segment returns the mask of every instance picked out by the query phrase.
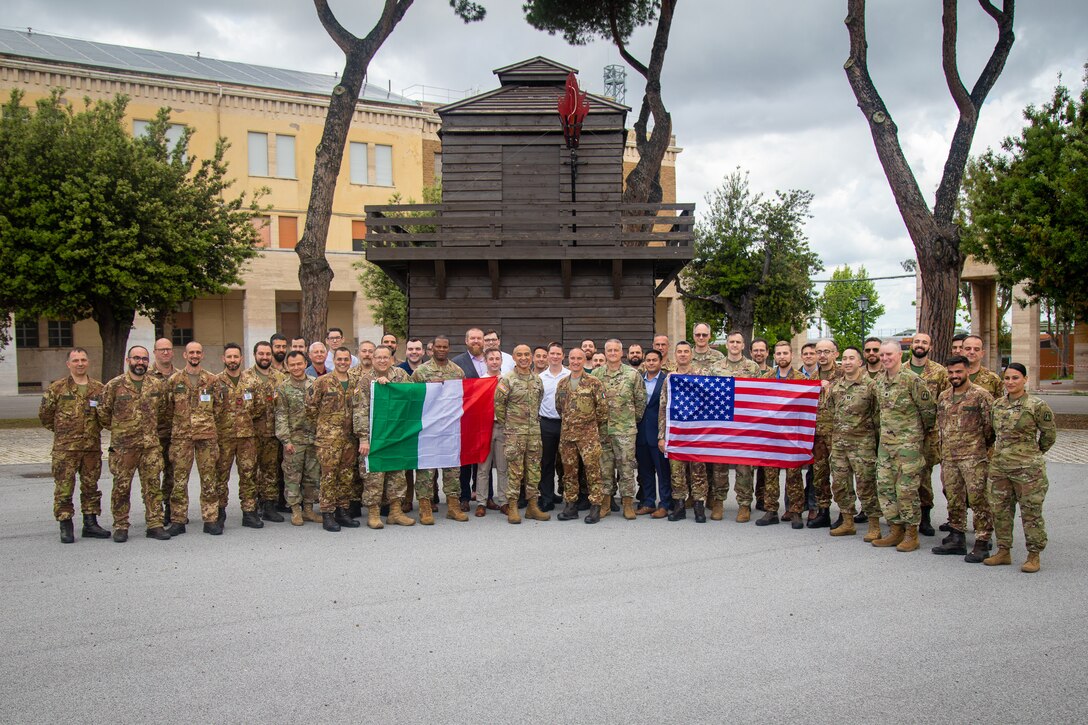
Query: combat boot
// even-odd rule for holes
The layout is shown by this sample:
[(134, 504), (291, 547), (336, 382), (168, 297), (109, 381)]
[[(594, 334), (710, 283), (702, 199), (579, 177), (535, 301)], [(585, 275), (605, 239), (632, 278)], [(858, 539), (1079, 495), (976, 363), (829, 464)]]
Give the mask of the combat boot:
[[(610, 512), (619, 512), (621, 509), (614, 496), (610, 496), (606, 498), (606, 503)], [(604, 508), (604, 506), (601, 507)]]
[(185, 524), (178, 523), (171, 523), (165, 528), (166, 533), (173, 537), (186, 533), (186, 529)]
[(988, 540), (980, 540), (976, 538), (974, 545), (971, 551), (965, 556), (964, 561), (968, 563), (981, 563), (987, 558), (991, 549), (991, 542)]
[(322, 512), (323, 527), (325, 531), (336, 532), (341, 531), (341, 527), (336, 520), (333, 512)]
[(70, 520), (63, 520), (59, 522), (60, 532), (60, 541), (67, 544), (74, 543), (75, 539), (74, 534), (74, 527), (73, 522)]
[(256, 511), (243, 511), (242, 520), (242, 526), (257, 529), (263, 528), (264, 525)]
[(1007, 548), (999, 546), (997, 552), (983, 561), (986, 566), (1011, 565), (1012, 562), (1010, 550)]
[(302, 514), (303, 520), (318, 523), (323, 523), (323, 519), (320, 510), (315, 511), (314, 508), (315, 504), (311, 502), (309, 503), (304, 503), (302, 509)]
[(430, 499), (420, 499), (419, 504), (420, 514), (419, 519), (419, 523), (423, 525), (433, 525), (434, 523), (432, 503)]
[(291, 518), (290, 523), (295, 526), (302, 526), (304, 522), (302, 510), (302, 506), (299, 504), (295, 504), (291, 506)]
[(111, 536), (110, 532), (98, 525), (96, 514), (83, 515), (83, 521), (82, 536), (85, 538), (92, 538), (107, 539)]
[(863, 541), (867, 543), (871, 543), (882, 537), (881, 526), (880, 528), (879, 517), (874, 517), (867, 520), (868, 526), (868, 531), (863, 538)]
[(348, 515), (352, 518), (360, 518), (362, 515), (362, 507), (360, 501), (353, 501), (349, 503), (348, 511)]
[[(464, 522), (468, 520), (467, 516), (461, 509), (460, 502), (455, 498), (451, 502), (449, 498), (447, 501), (447, 511), (446, 518), (457, 521)], [(517, 508), (515, 504), (512, 501), (508, 508)]]
[(748, 523), (751, 518), (751, 508), (748, 506), (741, 506), (738, 510), (735, 520), (738, 523)]
[(888, 534), (871, 542), (874, 547), (895, 547), (903, 541), (905, 534), (905, 526), (902, 524), (891, 524)]
[(608, 517), (612, 511), (610, 503), (614, 500), (609, 497), (607, 497), (604, 502), (601, 506), (600, 517), (602, 519)]
[(926, 536), (935, 536), (935, 531), (931, 524), (931, 513), (932, 507), (921, 507), (921, 519), (918, 528), (918, 532)]
[(355, 528), (360, 527), (360, 522), (351, 517), (347, 509), (343, 507), (336, 507), (333, 513), (334, 520), (342, 527)]
[(399, 502), (395, 502), (390, 506), (386, 521), (387, 525), (411, 526), (415, 524), (415, 520), (405, 515)]
[(863, 511), (853, 516), (854, 523), (867, 523), (869, 519), (867, 514)]
[(724, 502), (719, 499), (714, 499), (711, 503), (711, 520), (720, 521), (724, 518)]
[(217, 523), (221, 524), (221, 525), (225, 523), (226, 517), (226, 507), (221, 505), (218, 509)]
[(838, 517), (832, 522), (830, 528), (835, 529), (839, 528), (843, 523), (844, 518), (841, 509)]
[(206, 522), (203, 525), (203, 532), (207, 534), (217, 536), (222, 534), (224, 528), (222, 523), (218, 521)]
[(261, 518), (262, 517), (266, 521), (278, 523), (284, 522), (283, 516), (277, 511), (275, 502), (267, 501), (263, 503)]
[(809, 520), (806, 527), (813, 529), (818, 528), (830, 528), (831, 524), (829, 508), (821, 507), (818, 511), (817, 515)]
[(563, 510), (557, 515), (557, 519), (561, 521), (568, 521), (578, 518), (578, 506), (576, 501), (574, 502), (565, 502)]
[(779, 517), (776, 511), (765, 511), (764, 515), (756, 521), (756, 526), (766, 526), (780, 523)]
[(705, 503), (700, 500), (696, 500), (693, 507), (693, 512), (695, 523), (705, 523), (707, 519), (705, 513)]
[(509, 524), (520, 524), (522, 520), (517, 506), (512, 502), (507, 505), (507, 519)]
[(146, 530), (144, 537), (159, 540), (168, 540), (172, 537), (165, 531), (163, 527), (153, 527)]
[(685, 500), (678, 499), (673, 501), (672, 509), (667, 517), (669, 521), (678, 521), (686, 518), (686, 509)]
[(603, 507), (600, 505), (591, 505), (589, 512), (584, 518), (584, 522), (588, 524), (596, 524), (601, 520), (602, 514), (602, 508), (608, 508), (608, 503), (606, 502)]
[(171, 506), (168, 500), (164, 502), (164, 515), (163, 520), (166, 522), (170, 522), (171, 518)]
[(127, 542), (128, 538), (128, 530), (119, 528), (114, 530), (112, 537), (114, 542), (118, 543), (122, 543)]
[(1040, 556), (1039, 552), (1028, 552), (1027, 559), (1021, 567), (1021, 571), (1025, 573), (1037, 573), (1040, 569)]
[(368, 514), (367, 527), (373, 529), (381, 529), (385, 527), (380, 516), (380, 506), (376, 505), (372, 505), (368, 507)]
[(623, 517), (628, 520), (636, 520), (636, 515), (633, 498), (625, 496), (626, 497), (622, 497), (622, 505)]
[(967, 555), (965, 535), (960, 531), (952, 530), (944, 543), (931, 549), (933, 554), (942, 555)]
[(912, 552), (917, 550), (920, 545), (918, 539), (918, 525), (907, 525), (903, 540), (896, 546), (896, 550), (900, 552)]
[(841, 516), (841, 523), (836, 527), (830, 530), (830, 535), (834, 537), (849, 536), (856, 535), (856, 529), (852, 516)]
[(540, 521), (550, 521), (551, 515), (541, 510), (535, 497), (528, 502), (525, 513), (525, 518)]

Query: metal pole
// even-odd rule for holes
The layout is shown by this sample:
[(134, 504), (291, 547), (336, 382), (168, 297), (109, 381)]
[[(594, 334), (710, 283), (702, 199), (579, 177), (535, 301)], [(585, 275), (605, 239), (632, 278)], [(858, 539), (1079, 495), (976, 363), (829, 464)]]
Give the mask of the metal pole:
[[(577, 164), (577, 147), (571, 147), (571, 197), (572, 205), (576, 205), (577, 201), (576, 192)], [(577, 231), (577, 222), (572, 223), (572, 233), (576, 235)], [(572, 216), (577, 217), (577, 212), (576, 208), (572, 208)], [(575, 238), (572, 242), (573, 247), (577, 245), (577, 241)]]

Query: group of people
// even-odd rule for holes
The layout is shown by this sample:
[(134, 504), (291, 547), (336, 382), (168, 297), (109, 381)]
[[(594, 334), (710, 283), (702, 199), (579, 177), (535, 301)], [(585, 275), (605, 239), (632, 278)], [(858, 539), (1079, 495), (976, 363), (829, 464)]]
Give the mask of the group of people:
[[(600, 353), (591, 339), (566, 351), (560, 342), (502, 350), (498, 331), (473, 328), (465, 332), (465, 352), (452, 357), (449, 337), (407, 340), (402, 362), (396, 336), (361, 342), (353, 355), (338, 327), (311, 344), (277, 334), (253, 346), (253, 366), (244, 369), (242, 348), (231, 342), (224, 347), (221, 373), (206, 371), (201, 343), (186, 344), (183, 369), (174, 368), (171, 340), (128, 349), (125, 372), (104, 385), (88, 376), (89, 358), (81, 347), (68, 352), (69, 376), (50, 385), (43, 397), (39, 417), (53, 433), (54, 512), (65, 544), (74, 541), (74, 487), (78, 474), (84, 537), (128, 540), (131, 479), (139, 472), (148, 538), (165, 540), (187, 531), (190, 471), (196, 463), (204, 533), (223, 534), (231, 468), (236, 465), (243, 526), (262, 529), (264, 522), (319, 523), (329, 532), (357, 526), (365, 508), (368, 526), (412, 525), (413, 496), (419, 505), (419, 524), (434, 525), (438, 470), (375, 472), (369, 470), (371, 384), (442, 381), (497, 376), (490, 457), (479, 465), (440, 470), (449, 520), (466, 521), (474, 499), (477, 518), (497, 509), (516, 525), (524, 518), (545, 521), (560, 503), (557, 519), (596, 523), (611, 513), (671, 520), (722, 520), (732, 478), (739, 524), (752, 521), (752, 508), (762, 512), (757, 527), (789, 521), (793, 528), (829, 528), (832, 537), (856, 535), (856, 523), (868, 524), (864, 541), (905, 552), (919, 549), (919, 534), (934, 536), (932, 470), (938, 463), (948, 510), (947, 536), (931, 551), (989, 565), (1010, 564), (1014, 513), (1020, 507), (1028, 554), (1021, 570), (1035, 572), (1047, 538), (1041, 509), (1047, 488), (1043, 455), (1056, 439), (1050, 407), (1025, 391), (1026, 369), (1012, 362), (1001, 377), (981, 365), (983, 341), (975, 335), (955, 336), (952, 356), (942, 364), (930, 359), (930, 335), (915, 334), (906, 361), (899, 341), (873, 338), (840, 351), (829, 338), (806, 344), (795, 368), (791, 344), (728, 334), (725, 354), (711, 346), (711, 327), (698, 323), (691, 343), (657, 335), (648, 349), (609, 338)], [(683, 462), (667, 458), (668, 375), (821, 380), (811, 467), (785, 469), (785, 511), (780, 518), (780, 468)], [(113, 533), (100, 526), (100, 429), (110, 429)], [(967, 551), (967, 510), (973, 515), (974, 543)], [(840, 515), (831, 521), (832, 502)]]

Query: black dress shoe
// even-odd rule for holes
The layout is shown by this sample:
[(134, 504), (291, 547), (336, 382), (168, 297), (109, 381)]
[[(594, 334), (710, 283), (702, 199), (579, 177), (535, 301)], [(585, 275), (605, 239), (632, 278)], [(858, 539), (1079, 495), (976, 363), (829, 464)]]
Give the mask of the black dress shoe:
[(568, 521), (578, 518), (578, 508), (576, 502), (565, 503), (563, 510), (557, 515), (557, 519), (561, 521)]
[(868, 515), (863, 511), (853, 517), (855, 523), (868, 523)]
[(781, 523), (776, 511), (766, 511), (762, 517), (756, 520), (756, 526), (766, 526)]
[(221, 535), (223, 532), (223, 524), (218, 521), (213, 522), (205, 522), (203, 525), (203, 532), (212, 535)]
[(360, 522), (352, 518), (345, 509), (341, 507), (337, 507), (335, 510), (333, 515), (335, 520), (341, 527), (356, 528), (360, 526)]
[(341, 527), (336, 521), (334, 513), (330, 512), (322, 512), (323, 527), (325, 531), (337, 532), (341, 531)]
[(705, 502), (698, 500), (694, 501), (693, 512), (695, 523), (706, 523), (705, 506)]
[(98, 524), (96, 515), (83, 515), (83, 521), (82, 536), (85, 538), (91, 538), (108, 539), (111, 535), (109, 531), (103, 528)]
[(243, 511), (242, 518), (242, 526), (257, 529), (263, 528), (264, 525), (256, 511)]
[(186, 528), (185, 524), (175, 523), (171, 523), (165, 528), (165, 532), (172, 537), (186, 533)]
[(163, 527), (154, 527), (146, 530), (144, 537), (159, 540), (169, 540), (171, 537)]
[(114, 542), (118, 543), (122, 543), (127, 542), (128, 538), (128, 529), (115, 529), (112, 536)]
[(585, 517), (583, 521), (587, 524), (597, 524), (600, 520), (600, 511), (601, 507), (597, 505), (591, 505), (589, 512)]
[(70, 520), (64, 520), (59, 522), (60, 532), (60, 541), (67, 544), (74, 543), (75, 539), (74, 532), (74, 523)]
[(667, 517), (669, 521), (678, 521), (686, 518), (686, 509), (685, 500), (679, 499), (674, 501), (671, 510)]
[(807, 527), (812, 529), (819, 528), (829, 528), (831, 523), (830, 519), (829, 508), (819, 508), (816, 516), (807, 522)]
[(271, 502), (266, 502), (263, 504), (261, 517), (266, 521), (278, 523), (284, 522), (284, 518), (281, 514), (277, 512), (275, 505)]

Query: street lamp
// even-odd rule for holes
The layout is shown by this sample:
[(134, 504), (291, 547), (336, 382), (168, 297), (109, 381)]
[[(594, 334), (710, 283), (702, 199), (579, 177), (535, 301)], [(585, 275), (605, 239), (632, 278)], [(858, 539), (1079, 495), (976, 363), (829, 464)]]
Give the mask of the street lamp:
[(856, 303), (861, 315), (861, 337), (863, 341), (866, 336), (865, 314), (869, 306), (870, 300), (868, 296), (863, 293), (857, 298)]
[[(576, 206), (577, 151), (583, 122), (589, 110), (589, 105), (586, 93), (580, 90), (575, 75), (571, 71), (566, 80), (565, 92), (558, 102), (558, 110), (563, 130), (565, 143), (570, 152), (571, 176), (571, 204)], [(577, 233), (577, 224), (572, 224), (572, 233)], [(576, 208), (572, 208), (572, 217), (577, 215)], [(576, 239), (573, 244), (577, 244)]]

